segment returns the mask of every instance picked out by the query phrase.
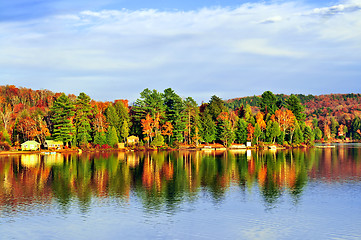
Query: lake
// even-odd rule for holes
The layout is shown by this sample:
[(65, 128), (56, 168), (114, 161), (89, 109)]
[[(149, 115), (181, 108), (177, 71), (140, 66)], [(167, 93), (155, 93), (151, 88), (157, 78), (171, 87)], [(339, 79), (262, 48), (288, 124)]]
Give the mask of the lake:
[(197, 151), (163, 152), (131, 152), (70, 154), (22, 155), (0, 156), (0, 239), (361, 239), (361, 144), (340, 144), (335, 148), (320, 148), (268, 151), (245, 151), (201, 152)]

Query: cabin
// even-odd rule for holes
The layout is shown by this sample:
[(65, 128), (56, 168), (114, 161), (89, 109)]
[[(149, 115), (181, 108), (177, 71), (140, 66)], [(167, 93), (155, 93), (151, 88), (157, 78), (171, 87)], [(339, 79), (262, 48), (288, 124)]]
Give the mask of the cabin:
[(139, 137), (133, 136), (129, 136), (127, 139), (127, 145), (130, 146), (137, 145), (139, 142)]
[(62, 149), (64, 145), (63, 142), (59, 141), (49, 140), (45, 140), (44, 147), (45, 148), (49, 150), (51, 150)]
[(35, 141), (27, 141), (21, 144), (21, 150), (24, 151), (35, 151), (40, 150), (40, 143), (39, 143)]
[(125, 149), (125, 144), (123, 143), (118, 143), (117, 146), (118, 149)]

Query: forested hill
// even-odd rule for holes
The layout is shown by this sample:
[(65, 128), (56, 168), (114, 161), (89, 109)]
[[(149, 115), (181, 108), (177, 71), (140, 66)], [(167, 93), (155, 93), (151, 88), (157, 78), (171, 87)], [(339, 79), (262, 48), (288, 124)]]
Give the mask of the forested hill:
[[(315, 95), (311, 95), (295, 94), (300, 101), (305, 107), (304, 111), (308, 119), (317, 118), (317, 119), (331, 117), (333, 116), (340, 120), (345, 117), (348, 120), (352, 119), (356, 116), (361, 116), (361, 94), (335, 94), (321, 95), (317, 96)], [(230, 108), (234, 110), (242, 106), (250, 105), (251, 107), (258, 108), (260, 107), (261, 100), (261, 96), (250, 96), (248, 97), (238, 98), (226, 100), (226, 105)], [(279, 94), (275, 94), (278, 100), (278, 106), (280, 107), (284, 106), (285, 102), (289, 97), (289, 95)]]

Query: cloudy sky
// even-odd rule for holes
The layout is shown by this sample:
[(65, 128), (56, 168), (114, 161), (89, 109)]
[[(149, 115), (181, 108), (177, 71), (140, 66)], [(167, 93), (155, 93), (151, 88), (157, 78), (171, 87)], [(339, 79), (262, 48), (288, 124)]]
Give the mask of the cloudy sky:
[(0, 2), (0, 85), (10, 84), (35, 89), (48, 89), (53, 91), (78, 94), (83, 91), (96, 100), (111, 100), (123, 98), (135, 101), (144, 88), (163, 90), (170, 87), (183, 97), (191, 96), (199, 102), (209, 100), (212, 95), (217, 95), (224, 99), (261, 94), (267, 90), (277, 93), (325, 94), (330, 93), (361, 93), (361, 0), (276, 1), (216, 0), (91, 0), (12, 0)]

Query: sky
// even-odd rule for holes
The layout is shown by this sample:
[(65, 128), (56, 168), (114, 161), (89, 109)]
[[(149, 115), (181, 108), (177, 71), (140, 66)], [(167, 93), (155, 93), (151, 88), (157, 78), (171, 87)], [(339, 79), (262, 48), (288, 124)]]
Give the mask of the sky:
[(0, 85), (13, 85), (35, 89), (44, 89), (78, 95), (81, 91), (98, 101), (112, 101), (116, 99), (128, 99), (131, 103), (140, 97), (140, 92), (146, 88), (162, 91), (167, 88), (171, 88), (182, 97), (192, 97), (198, 102), (208, 102), (213, 94), (225, 99), (259, 95), (268, 90), (277, 93), (292, 94), (361, 93), (361, 0), (280, 1), (224, 0), (151, 0), (20, 0), (0, 1)]

